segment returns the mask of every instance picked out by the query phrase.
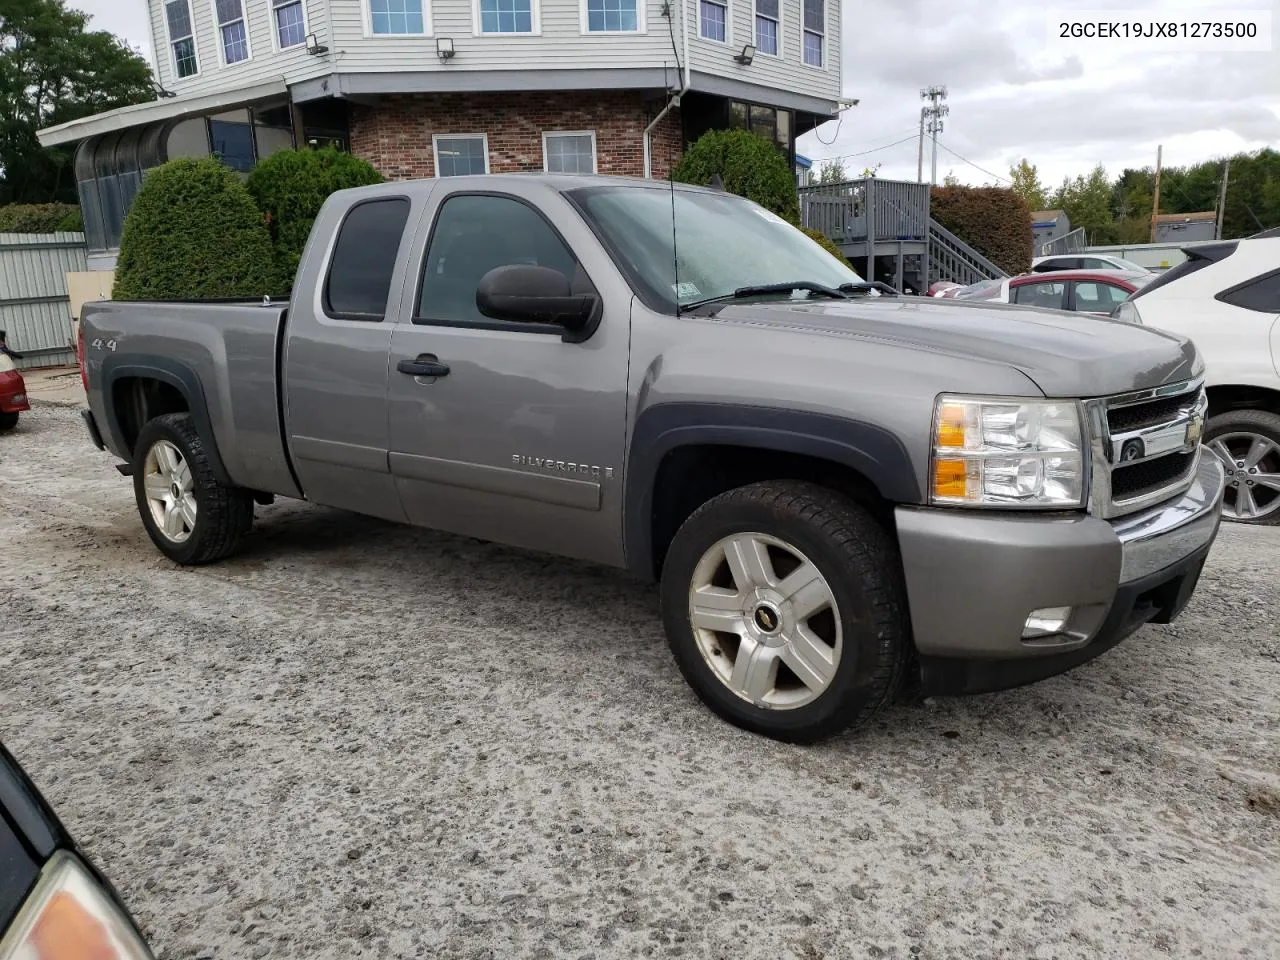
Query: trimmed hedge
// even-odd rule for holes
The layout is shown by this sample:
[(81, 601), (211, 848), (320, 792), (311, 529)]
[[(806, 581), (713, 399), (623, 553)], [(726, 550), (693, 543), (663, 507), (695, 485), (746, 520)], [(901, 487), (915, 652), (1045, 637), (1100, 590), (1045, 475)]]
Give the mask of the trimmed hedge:
[(312, 227), (324, 202), (336, 191), (384, 182), (384, 178), (368, 162), (330, 147), (322, 149), (283, 150), (273, 154), (264, 160), (250, 173), (246, 186), (258, 207), (267, 217), (277, 253), (279, 271), (286, 286), (291, 285)]
[(795, 177), (782, 153), (770, 142), (748, 130), (710, 130), (689, 147), (671, 173), (672, 180), (706, 187), (715, 175), (721, 176), (726, 190), (754, 201), (792, 224), (799, 225), (800, 219), (797, 185)]
[(1030, 270), (1033, 248), (1030, 211), (1022, 197), (1009, 188), (948, 186), (933, 189), (931, 193), (931, 216), (945, 227), (1009, 273), (1015, 275)]
[(23, 233), (46, 234), (64, 230), (77, 232), (83, 229), (83, 220), (77, 220), (78, 225), (73, 227), (63, 226), (64, 222), (70, 223), (72, 214), (79, 218), (79, 209), (76, 205), (57, 203), (48, 204), (19, 204), (0, 206), (0, 233)]
[(236, 174), (214, 159), (181, 158), (149, 171), (125, 221), (112, 298), (119, 300), (191, 300), (233, 298), (255, 299), (281, 291), (274, 265), (272, 241), (261, 214)]
[(820, 231), (810, 228), (801, 228), (802, 232), (808, 236), (843, 263), (848, 265), (848, 260), (834, 243), (824, 234)]

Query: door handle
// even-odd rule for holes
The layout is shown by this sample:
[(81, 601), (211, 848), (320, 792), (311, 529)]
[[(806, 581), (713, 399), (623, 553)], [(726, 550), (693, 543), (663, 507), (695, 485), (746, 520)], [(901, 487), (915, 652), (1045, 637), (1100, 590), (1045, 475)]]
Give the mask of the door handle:
[(434, 354), (423, 354), (412, 360), (403, 360), (399, 362), (397, 368), (400, 373), (416, 377), (436, 378), (449, 375), (451, 369), (447, 364), (440, 362)]

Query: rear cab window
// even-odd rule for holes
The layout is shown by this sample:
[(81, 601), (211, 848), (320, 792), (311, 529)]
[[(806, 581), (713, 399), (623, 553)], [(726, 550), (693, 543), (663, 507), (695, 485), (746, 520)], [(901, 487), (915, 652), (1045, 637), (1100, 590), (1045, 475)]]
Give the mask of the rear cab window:
[(384, 321), (400, 247), (411, 210), (410, 200), (401, 196), (358, 202), (347, 214), (340, 228), (325, 283), (323, 300), (325, 313), (332, 319), (372, 322)]

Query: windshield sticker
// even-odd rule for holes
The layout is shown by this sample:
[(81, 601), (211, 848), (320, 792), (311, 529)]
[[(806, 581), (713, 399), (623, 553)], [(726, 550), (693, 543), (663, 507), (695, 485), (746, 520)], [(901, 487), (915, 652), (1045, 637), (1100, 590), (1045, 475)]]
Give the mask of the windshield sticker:
[(701, 296), (701, 292), (695, 284), (687, 282), (682, 282), (672, 286), (676, 293), (677, 297), (682, 299)]

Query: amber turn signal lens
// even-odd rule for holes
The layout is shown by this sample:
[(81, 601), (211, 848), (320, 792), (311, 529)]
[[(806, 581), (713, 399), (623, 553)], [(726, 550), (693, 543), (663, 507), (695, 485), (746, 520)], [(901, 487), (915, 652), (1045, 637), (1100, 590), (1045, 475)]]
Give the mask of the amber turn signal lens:
[(937, 431), (937, 447), (942, 448), (964, 448), (966, 437), (966, 412), (964, 407), (957, 405), (945, 405), (940, 409)]
[(968, 479), (969, 463), (964, 460), (939, 460), (935, 462), (934, 495), (940, 498), (966, 498), (968, 490)]

